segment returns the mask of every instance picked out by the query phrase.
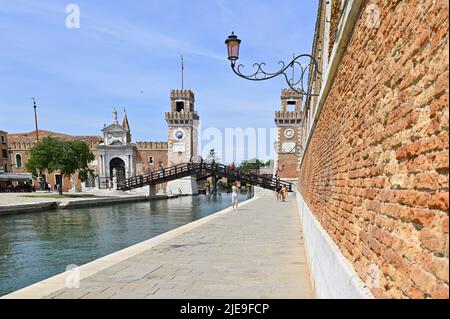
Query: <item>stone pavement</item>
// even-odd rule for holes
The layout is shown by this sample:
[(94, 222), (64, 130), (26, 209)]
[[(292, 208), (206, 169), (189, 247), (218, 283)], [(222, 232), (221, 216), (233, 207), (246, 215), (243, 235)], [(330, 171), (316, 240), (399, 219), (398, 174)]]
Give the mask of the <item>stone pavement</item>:
[(295, 198), (291, 193), (287, 202), (278, 203), (273, 192), (266, 192), (259, 198), (245, 205), (237, 211), (231, 211), (136, 255), (115, 264), (81, 280), (79, 288), (65, 288), (52, 293), (44, 298), (314, 298), (311, 286)]

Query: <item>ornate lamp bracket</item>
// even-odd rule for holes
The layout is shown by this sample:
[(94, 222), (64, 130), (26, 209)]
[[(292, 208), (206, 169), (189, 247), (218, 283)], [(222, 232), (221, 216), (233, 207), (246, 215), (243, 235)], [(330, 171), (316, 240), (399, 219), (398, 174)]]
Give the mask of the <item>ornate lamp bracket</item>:
[[(281, 66), (279, 70), (275, 72), (268, 72), (264, 70), (265, 62), (255, 63), (253, 64), (254, 72), (249, 74), (244, 74), (243, 71), (244, 67), (243, 64), (237, 64), (236, 62), (239, 58), (239, 48), (241, 41), (232, 33), (225, 42), (228, 50), (228, 58), (231, 62), (231, 68), (236, 75), (247, 80), (258, 81), (268, 80), (281, 75), (284, 76), (287, 84), (292, 90), (301, 95), (310, 96), (317, 96), (318, 94), (313, 93), (307, 83), (309, 78), (316, 79), (317, 74), (321, 74), (318, 70), (318, 63), (312, 55), (308, 54), (303, 54), (296, 56), (288, 63), (281, 61), (277, 64)], [(293, 78), (295, 74), (299, 74), (298, 79)]]

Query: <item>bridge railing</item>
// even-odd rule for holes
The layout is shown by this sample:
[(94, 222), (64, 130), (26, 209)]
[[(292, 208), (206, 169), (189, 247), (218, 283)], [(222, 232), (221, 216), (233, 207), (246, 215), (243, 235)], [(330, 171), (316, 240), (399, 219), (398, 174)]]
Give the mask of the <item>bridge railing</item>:
[(292, 191), (292, 183), (287, 182), (248, 172), (222, 164), (202, 162), (198, 163), (187, 163), (179, 164), (140, 175), (134, 176), (127, 179), (118, 187), (121, 189), (130, 189), (145, 186), (145, 185), (162, 183), (166, 181), (175, 179), (191, 175), (201, 175), (205, 173), (210, 174), (209, 173), (236, 180), (240, 180), (251, 183), (253, 185), (258, 185), (262, 187), (275, 189), (278, 185), (287, 187), (289, 191)]

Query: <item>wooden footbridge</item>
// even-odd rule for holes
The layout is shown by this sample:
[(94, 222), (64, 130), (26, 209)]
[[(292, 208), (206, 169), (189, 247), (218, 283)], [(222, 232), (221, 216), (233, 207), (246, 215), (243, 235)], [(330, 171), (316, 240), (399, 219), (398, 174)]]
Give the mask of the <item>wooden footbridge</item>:
[(242, 170), (221, 164), (213, 163), (208, 163), (203, 161), (198, 163), (188, 163), (180, 164), (165, 168), (161, 170), (148, 173), (131, 177), (122, 181), (118, 181), (118, 189), (124, 191), (151, 185), (155, 185), (178, 179), (189, 176), (195, 176), (199, 180), (213, 176), (217, 178), (226, 178), (230, 181), (239, 181), (243, 183), (261, 187), (266, 189), (275, 190), (279, 186), (285, 186), (289, 192), (293, 192), (293, 184), (289, 182)]

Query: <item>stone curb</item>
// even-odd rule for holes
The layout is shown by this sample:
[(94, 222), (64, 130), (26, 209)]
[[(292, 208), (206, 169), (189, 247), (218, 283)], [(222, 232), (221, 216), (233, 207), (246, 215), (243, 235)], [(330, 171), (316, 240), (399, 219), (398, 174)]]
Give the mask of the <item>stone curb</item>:
[(100, 197), (92, 199), (80, 199), (70, 200), (66, 202), (62, 202), (57, 200), (53, 201), (33, 203), (23, 204), (0, 205), (0, 215), (13, 214), (18, 213), (39, 212), (44, 210), (61, 208), (62, 209), (78, 208), (92, 206), (101, 206), (105, 205), (150, 200), (156, 200), (176, 198), (180, 196), (175, 196), (159, 195), (155, 196), (135, 195), (123, 196), (119, 197), (115, 196), (105, 197)]
[(59, 202), (55, 201), (51, 201), (53, 202), (45, 202), (35, 203), (23, 204), (1, 205), (0, 208), (0, 215), (4, 215), (13, 213), (26, 212), (30, 212), (41, 211), (49, 209), (53, 209), (57, 208)]

